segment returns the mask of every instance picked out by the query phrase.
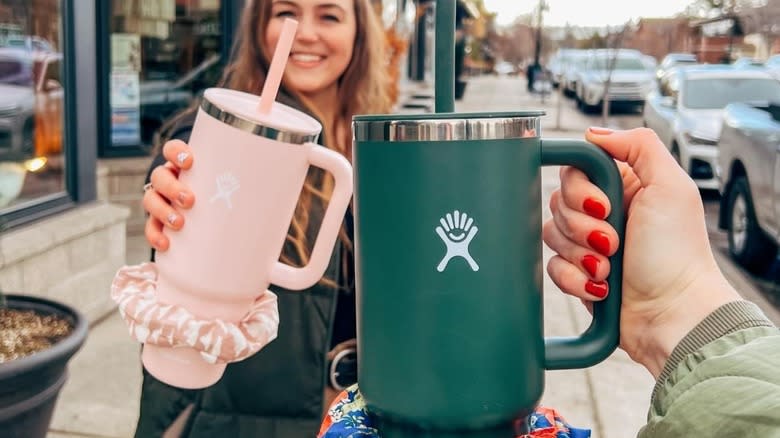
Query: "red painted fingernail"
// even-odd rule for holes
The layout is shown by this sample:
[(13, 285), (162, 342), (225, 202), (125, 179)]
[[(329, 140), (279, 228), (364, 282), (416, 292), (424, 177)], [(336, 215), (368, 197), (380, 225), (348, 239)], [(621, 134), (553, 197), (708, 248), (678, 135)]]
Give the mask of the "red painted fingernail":
[(609, 128), (599, 127), (590, 127), (589, 130), (591, 133), (599, 135), (608, 135), (614, 132), (613, 130)]
[(588, 235), (587, 240), (588, 244), (594, 249), (601, 254), (608, 257), (610, 250), (610, 244), (608, 236), (604, 232), (598, 231), (593, 231)]
[(588, 280), (585, 285), (586, 291), (592, 295), (598, 298), (603, 298), (607, 296), (608, 290), (608, 285), (604, 282), (596, 282)]
[(597, 219), (604, 219), (606, 216), (606, 209), (604, 205), (600, 202), (593, 198), (587, 198), (583, 203), (583, 208), (586, 213), (591, 216)]
[(597, 273), (598, 267), (600, 262), (599, 262), (598, 258), (592, 255), (585, 255), (581, 260), (582, 265), (591, 277), (595, 277)]

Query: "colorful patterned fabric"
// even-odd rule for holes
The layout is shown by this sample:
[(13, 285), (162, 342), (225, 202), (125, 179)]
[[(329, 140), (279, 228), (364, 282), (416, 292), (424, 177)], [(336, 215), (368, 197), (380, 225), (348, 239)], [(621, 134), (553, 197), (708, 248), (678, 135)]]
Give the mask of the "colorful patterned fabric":
[[(328, 412), (321, 426), (318, 438), (380, 438), (379, 432), (373, 427), (364, 402), (356, 384), (341, 392), (329, 408)], [(575, 428), (569, 425), (557, 411), (549, 408), (539, 407), (529, 418), (529, 433), (518, 435), (518, 438), (590, 438), (591, 434), (590, 430)]]

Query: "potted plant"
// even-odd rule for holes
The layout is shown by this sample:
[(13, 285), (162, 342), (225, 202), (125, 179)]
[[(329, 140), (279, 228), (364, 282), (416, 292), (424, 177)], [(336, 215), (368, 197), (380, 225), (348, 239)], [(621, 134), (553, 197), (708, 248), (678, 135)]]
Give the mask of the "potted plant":
[(67, 363), (85, 341), (87, 333), (87, 322), (81, 314), (70, 307), (54, 301), (30, 296), (4, 294), (0, 290), (0, 434), (4, 437), (46, 437), (58, 395), (67, 378)]

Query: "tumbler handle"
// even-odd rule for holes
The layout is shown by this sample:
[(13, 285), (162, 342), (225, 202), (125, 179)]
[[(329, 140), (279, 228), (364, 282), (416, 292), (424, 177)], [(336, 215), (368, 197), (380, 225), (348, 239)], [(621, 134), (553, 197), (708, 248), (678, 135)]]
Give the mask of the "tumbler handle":
[(553, 338), (545, 338), (545, 369), (561, 369), (585, 368), (596, 364), (607, 358), (619, 344), (620, 310), (621, 306), (624, 230), (623, 187), (621, 175), (613, 159), (601, 149), (585, 141), (569, 139), (542, 139), (541, 144), (541, 165), (571, 165), (583, 171), (594, 184), (604, 191), (610, 201), (611, 211), (606, 220), (616, 230), (620, 240), (620, 244), (616, 252), (610, 258), (610, 272), (607, 278), (609, 293), (606, 299), (593, 304), (593, 318), (591, 324), (579, 337)]
[(307, 148), (307, 159), (310, 164), (328, 171), (334, 175), (335, 186), (322, 221), (319, 232), (314, 243), (308, 263), (302, 267), (294, 267), (277, 261), (270, 273), (269, 279), (271, 283), (292, 290), (301, 290), (309, 288), (318, 282), (324, 274), (330, 262), (332, 251), (340, 230), (345, 214), (350, 202), (353, 191), (352, 166), (343, 155), (315, 143), (307, 143), (301, 146)]

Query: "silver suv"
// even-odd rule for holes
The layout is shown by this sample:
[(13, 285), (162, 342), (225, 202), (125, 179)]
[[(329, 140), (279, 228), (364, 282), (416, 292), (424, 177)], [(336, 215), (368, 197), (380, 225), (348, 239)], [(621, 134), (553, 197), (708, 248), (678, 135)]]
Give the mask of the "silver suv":
[(723, 126), (719, 142), (719, 189), (722, 195), (719, 222), (720, 228), (727, 230), (730, 255), (751, 272), (762, 274), (775, 260), (780, 242), (780, 99), (778, 102), (758, 105), (740, 103), (728, 105), (724, 111)]

